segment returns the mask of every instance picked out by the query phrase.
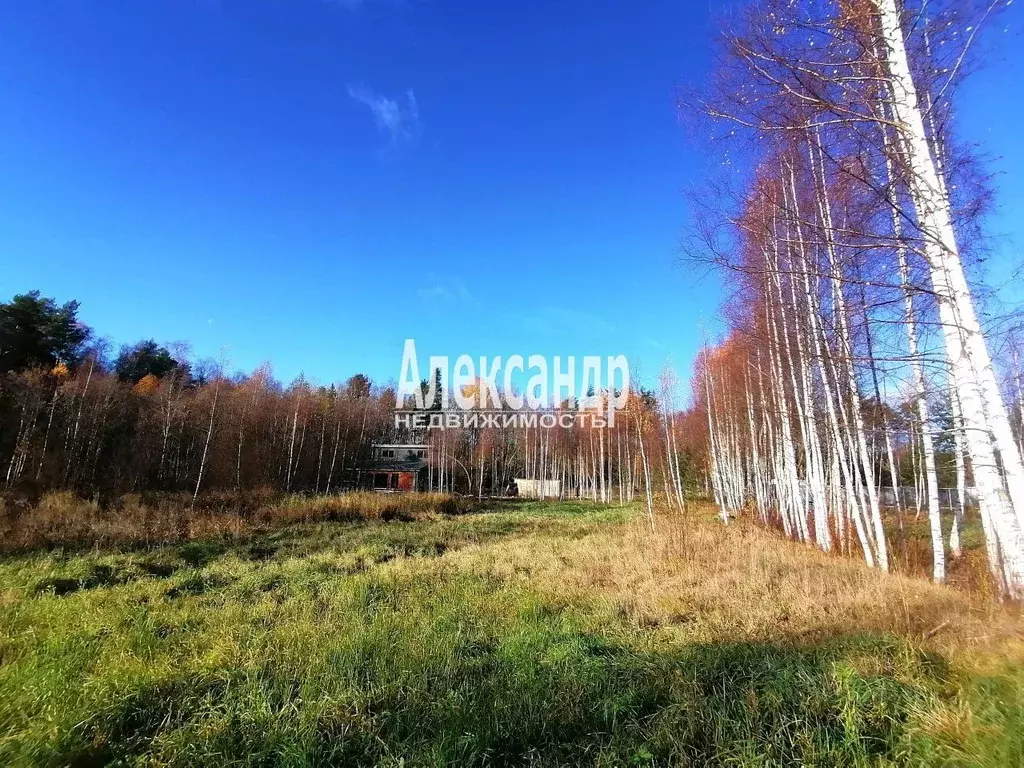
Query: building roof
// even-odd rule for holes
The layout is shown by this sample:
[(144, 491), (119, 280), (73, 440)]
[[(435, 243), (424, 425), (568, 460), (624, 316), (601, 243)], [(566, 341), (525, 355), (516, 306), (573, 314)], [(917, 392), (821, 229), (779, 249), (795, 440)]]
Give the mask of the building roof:
[(392, 460), (384, 460), (372, 461), (357, 467), (357, 470), (362, 471), (371, 472), (375, 471), (382, 472), (418, 472), (427, 466), (427, 461), (424, 459), (410, 459), (404, 460), (394, 459)]

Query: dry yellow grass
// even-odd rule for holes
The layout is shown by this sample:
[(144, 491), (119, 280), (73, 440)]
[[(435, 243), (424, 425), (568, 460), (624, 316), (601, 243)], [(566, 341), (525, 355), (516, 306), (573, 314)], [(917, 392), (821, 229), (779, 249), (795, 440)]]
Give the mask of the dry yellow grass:
[(820, 552), (741, 521), (726, 527), (696, 509), (684, 516), (660, 514), (653, 533), (642, 518), (620, 527), (599, 528), (586, 537), (572, 539), (539, 536), (511, 539), (454, 553), (449, 559), (459, 567), (505, 579), (519, 579), (552, 594), (582, 596), (596, 594), (641, 626), (659, 627), (690, 642), (787, 641), (803, 644), (857, 632), (885, 632), (940, 650), (996, 651), (1024, 660), (1024, 623), (1018, 608), (916, 577), (881, 573), (856, 560)]
[(438, 514), (459, 514), (472, 510), (474, 503), (443, 494), (419, 494), (393, 495), (359, 492), (313, 497), (296, 494), (286, 495), (268, 490), (242, 492), (213, 492), (201, 495), (197, 500), (185, 493), (126, 494), (107, 506), (66, 491), (45, 493), (34, 505), (18, 505), (0, 497), (0, 551), (18, 551), (49, 547), (80, 548), (94, 546), (153, 544), (224, 537), (240, 537), (297, 523), (330, 520), (411, 520)]
[[(819, 765), (1024, 765), (1024, 642), (1016, 609), (911, 576), (881, 574), (852, 559), (826, 555), (740, 521), (726, 528), (698, 505), (682, 517), (659, 513), (653, 533), (637, 511), (573, 502), (496, 504), (457, 519), (435, 512), (444, 499), (359, 497), (327, 500), (281, 499), (233, 513), (252, 535), (125, 551), (121, 547), (73, 554), (36, 552), (0, 558), (0, 606), (5, 618), (0, 717), (8, 726), (0, 747), (2, 764), (274, 764)], [(189, 526), (217, 518), (214, 501)], [(269, 530), (261, 536), (251, 516), (269, 516)], [(94, 509), (98, 523), (114, 510)]]
[[(1024, 660), (1024, 621), (1018, 607), (998, 603), (986, 594), (932, 584), (924, 578), (877, 572), (855, 558), (832, 555), (790, 541), (742, 519), (724, 527), (710, 509), (694, 503), (684, 516), (661, 511), (652, 530), (642, 516), (622, 525), (593, 526), (582, 536), (526, 535), (465, 549), (446, 559), (446, 565), (504, 579), (523, 580), (548, 593), (608, 601), (617, 612), (644, 627), (656, 627), (691, 642), (754, 641), (810, 643), (853, 632), (884, 632), (946, 651), (996, 650)], [(52, 545), (93, 545), (192, 540), (243, 536), (296, 523), (336, 519), (423, 519), (444, 512), (469, 512), (471, 505), (437, 493), (399, 496), (357, 493), (315, 498), (264, 493), (207, 495), (195, 507), (176, 494), (146, 500), (130, 494), (108, 509), (68, 493), (50, 493), (23, 515), (1, 514), (4, 549), (13, 550)]]

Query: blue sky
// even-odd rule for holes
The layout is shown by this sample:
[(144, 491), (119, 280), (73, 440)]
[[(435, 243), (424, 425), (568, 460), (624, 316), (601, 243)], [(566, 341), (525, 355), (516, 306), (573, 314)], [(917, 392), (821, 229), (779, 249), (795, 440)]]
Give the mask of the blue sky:
[[(700, 84), (710, 71), (712, 29), (708, 2), (569, 0), (520, 4), (431, 0), (37, 0), (6, 4), (0, 29), (0, 284), (2, 297), (35, 288), (62, 301), (78, 298), (83, 319), (116, 344), (147, 338), (189, 341), (198, 357), (226, 353), (232, 368), (251, 369), (266, 359), (284, 381), (301, 373), (324, 384), (362, 371), (381, 381), (398, 376), (404, 338), (414, 337), (422, 355), (626, 354), (650, 381), (669, 354), (685, 376), (700, 339), (700, 323), (712, 323), (721, 295), (714, 283), (679, 265), (679, 234), (687, 219), (686, 190), (698, 184), (714, 158), (690, 141), (675, 112), (675, 89)], [(1021, 234), (1024, 102), (1019, 3), (1000, 19), (989, 39), (992, 66), (980, 73), (963, 97), (962, 123), (966, 137), (983, 143), (999, 176), (1001, 210), (992, 226), (1006, 237), (990, 270), (1004, 284)]]

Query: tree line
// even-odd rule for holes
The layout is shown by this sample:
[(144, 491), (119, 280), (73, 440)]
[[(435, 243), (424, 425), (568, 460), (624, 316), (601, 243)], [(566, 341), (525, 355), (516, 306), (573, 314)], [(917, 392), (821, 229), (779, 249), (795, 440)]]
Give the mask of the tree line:
[(396, 387), (357, 373), (341, 383), (324, 386), (299, 378), (286, 385), (275, 380), (268, 365), (249, 373), (228, 373), (218, 361), (195, 361), (183, 350), (145, 340), (124, 346), (112, 356), (79, 319), (77, 302), (61, 304), (32, 291), (0, 305), (0, 475), (7, 489), (29, 484), (39, 490), (70, 490), (85, 496), (164, 491), (197, 495), (205, 491), (268, 489), (288, 493), (329, 494), (358, 486), (358, 468), (370, 464), (372, 443), (430, 443), (428, 483), (431, 490), (480, 496), (507, 494), (517, 477), (560, 480), (562, 496), (584, 497), (610, 503), (632, 501), (640, 495), (653, 510), (654, 497), (664, 495), (681, 509), (687, 490), (698, 491), (706, 485), (702, 447), (688, 440), (694, 432), (678, 405), (678, 382), (667, 368), (661, 380), (662, 392), (637, 391), (612, 429), (487, 427), (432, 430), (415, 434), (395, 424)]
[[(1024, 598), (1024, 407), (1019, 360), (1020, 332), (996, 334), (983, 329), (976, 269), (989, 186), (971, 152), (955, 140), (955, 93), (975, 60), (976, 37), (1004, 3), (942, 0), (766, 0), (744, 6), (724, 28), (718, 76), (709, 91), (690, 101), (731, 144), (731, 185), (703, 206), (689, 254), (721, 269), (732, 287), (727, 338), (705, 348), (697, 363), (693, 386), (709, 438), (713, 492), (723, 517), (750, 504), (762, 521), (825, 550), (859, 551), (870, 566), (890, 568), (888, 532), (912, 501), (898, 491), (912, 479), (914, 505), (925, 508), (930, 525), (933, 579), (945, 580), (948, 555), (960, 557), (968, 486), (975, 488), (991, 574), (1001, 594)], [(956, 489), (946, 513), (939, 494), (942, 485)], [(993, 344), (1005, 355), (994, 361)]]

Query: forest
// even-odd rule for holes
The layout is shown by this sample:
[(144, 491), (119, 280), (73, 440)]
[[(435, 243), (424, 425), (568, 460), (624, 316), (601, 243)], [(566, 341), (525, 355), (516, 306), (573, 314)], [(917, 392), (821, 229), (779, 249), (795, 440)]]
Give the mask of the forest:
[(248, 374), (230, 374), (219, 361), (190, 360), (184, 348), (174, 352), (150, 339), (122, 346), (116, 355), (107, 355), (78, 317), (78, 303), (59, 304), (35, 291), (0, 304), (0, 377), (0, 452), (6, 488), (26, 488), (34, 494), (61, 490), (109, 498), (128, 493), (273, 490), (283, 493), (327, 494), (356, 488), (355, 467), (369, 458), (371, 444), (429, 441), (431, 449), (430, 489), (475, 496), (505, 496), (514, 477), (560, 479), (566, 496), (604, 501), (632, 501), (638, 492), (660, 490), (681, 506), (686, 487), (706, 486), (707, 472), (702, 472), (704, 429), (687, 429), (686, 420), (697, 418), (679, 410), (679, 384), (670, 367), (663, 372), (660, 396), (642, 389), (633, 394), (618, 425), (606, 430), (580, 425), (552, 430), (505, 427), (423, 430), (416, 433), (395, 423), (396, 393), (394, 382), (376, 383), (361, 373), (327, 387), (298, 379), (285, 386), (274, 379), (268, 365)]

